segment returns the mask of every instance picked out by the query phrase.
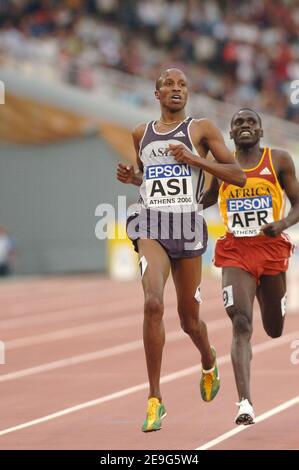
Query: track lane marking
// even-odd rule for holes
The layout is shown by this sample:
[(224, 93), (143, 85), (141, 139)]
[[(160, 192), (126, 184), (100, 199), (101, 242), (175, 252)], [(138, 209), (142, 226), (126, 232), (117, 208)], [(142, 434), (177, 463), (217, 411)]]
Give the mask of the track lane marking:
[[(106, 331), (112, 329), (116, 326), (129, 326), (133, 324), (137, 324), (142, 322), (143, 318), (142, 314), (132, 315), (133, 314), (120, 317), (116, 317), (108, 320), (100, 320), (70, 327), (56, 330), (45, 333), (16, 338), (5, 341), (5, 348), (8, 350), (54, 341), (66, 338), (70, 338), (87, 334), (99, 329), (102, 331)], [(173, 319), (178, 317), (174, 312), (168, 312), (168, 319)], [(176, 303), (169, 303), (165, 306), (165, 310), (173, 308)], [(114, 305), (109, 309), (104, 313), (114, 312)], [(122, 303), (123, 310), (130, 310), (131, 305), (126, 307)], [(212, 307), (206, 309), (206, 312), (215, 308), (211, 306)], [(42, 323), (42, 318), (39, 318), (37, 322)], [(91, 313), (91, 308), (87, 308), (87, 312)], [(80, 314), (81, 316), (82, 309), (81, 308)]]
[[(143, 348), (143, 340), (135, 340), (118, 345), (103, 349), (62, 359), (19, 370), (5, 374), (0, 375), (0, 383), (1, 383), (33, 375), (40, 373), (58, 369), (69, 366), (72, 366), (121, 354)], [(230, 327), (230, 322), (226, 319), (222, 319), (209, 322), (208, 325), (209, 331), (217, 331), (217, 330)], [(171, 342), (187, 338), (187, 337), (182, 330), (176, 330), (171, 332), (167, 333), (167, 341)]]
[[(27, 428), (70, 414), (79, 411), (102, 404), (103, 403), (127, 396), (148, 388), (148, 381), (101, 397), (85, 402), (79, 404), (39, 418), (5, 429), (0, 431), (0, 436), (1, 436)], [(298, 337), (299, 331), (297, 331), (276, 339), (272, 339), (262, 343), (253, 346), (252, 349), (255, 354), (265, 351), (273, 349), (291, 341), (293, 339)], [(161, 379), (161, 383), (167, 383), (192, 374), (199, 371), (199, 364), (186, 368), (176, 372), (165, 375)], [(229, 354), (216, 359), (219, 365), (225, 364), (230, 362), (230, 356)], [(299, 397), (297, 397), (292, 400), (298, 400)]]
[[(206, 450), (217, 445), (222, 442), (239, 433), (251, 428), (251, 424), (247, 426), (241, 425), (235, 427), (229, 431), (198, 447), (194, 450)], [(285, 410), (295, 405), (299, 404), (299, 395), (263, 413), (255, 418), (255, 425)]]

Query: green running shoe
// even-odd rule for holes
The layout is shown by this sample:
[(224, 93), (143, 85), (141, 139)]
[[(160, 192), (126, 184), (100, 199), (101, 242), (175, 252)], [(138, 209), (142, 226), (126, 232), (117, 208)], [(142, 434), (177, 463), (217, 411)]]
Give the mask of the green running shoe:
[(213, 400), (217, 394), (219, 390), (220, 386), (220, 381), (217, 363), (216, 356), (216, 352), (215, 348), (211, 345), (211, 350), (215, 359), (215, 363), (213, 368), (207, 371), (202, 368), (202, 374), (200, 382), (200, 386), (201, 396), (204, 401), (209, 402)]
[(165, 407), (159, 400), (158, 398), (153, 397), (148, 400), (147, 414), (141, 430), (144, 432), (148, 432), (160, 430), (162, 425), (162, 419), (167, 415)]

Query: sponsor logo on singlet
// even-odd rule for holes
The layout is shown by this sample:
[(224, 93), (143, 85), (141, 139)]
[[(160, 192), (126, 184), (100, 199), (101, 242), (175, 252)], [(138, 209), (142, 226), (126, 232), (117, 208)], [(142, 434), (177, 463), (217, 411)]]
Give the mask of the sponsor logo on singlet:
[(227, 199), (227, 207), (228, 225), (230, 232), (234, 234), (235, 237), (254, 236), (260, 234), (260, 227), (266, 224), (273, 222), (273, 208), (272, 195), (263, 195), (265, 196), (260, 196), (244, 198), (239, 198)]
[(148, 207), (154, 207), (182, 205), (188, 205), (193, 204), (192, 173), (190, 166), (184, 163), (179, 163), (175, 164), (151, 165), (146, 167), (146, 195)]
[(174, 138), (177, 137), (185, 137), (186, 135), (181, 131), (177, 132), (174, 136)]
[(262, 169), (259, 174), (262, 175), (270, 175), (272, 174), (268, 167), (266, 167)]

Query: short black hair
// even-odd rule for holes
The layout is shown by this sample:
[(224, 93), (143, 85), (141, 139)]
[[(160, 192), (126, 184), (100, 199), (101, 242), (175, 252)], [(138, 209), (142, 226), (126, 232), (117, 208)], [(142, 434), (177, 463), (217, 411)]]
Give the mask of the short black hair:
[(260, 115), (254, 110), (248, 107), (242, 107), (244, 108), (240, 108), (237, 112), (235, 112), (231, 120), (231, 128), (236, 115), (243, 111), (249, 111), (253, 113), (257, 116), (260, 126), (261, 127), (262, 127), (262, 123)]
[(175, 67), (171, 67), (171, 68), (166, 69), (162, 71), (161, 72), (159, 76), (156, 80), (155, 86), (157, 91), (158, 90), (159, 90), (162, 84), (163, 79), (172, 71), (174, 70), (184, 75), (186, 79), (187, 81), (187, 79), (184, 72), (182, 70)]

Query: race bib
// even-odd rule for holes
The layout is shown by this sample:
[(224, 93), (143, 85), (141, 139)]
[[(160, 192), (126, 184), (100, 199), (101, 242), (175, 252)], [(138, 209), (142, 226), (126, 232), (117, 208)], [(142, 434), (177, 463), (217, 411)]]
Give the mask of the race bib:
[(187, 205), (193, 204), (192, 171), (189, 165), (184, 163), (179, 163), (175, 164), (168, 164), (147, 166), (146, 171), (146, 189), (147, 207), (153, 207)]
[(255, 236), (260, 233), (260, 227), (266, 224), (273, 222), (273, 213), (272, 196), (270, 195), (247, 198), (236, 198), (227, 200), (227, 205), (228, 227), (230, 232), (237, 237), (246, 237)]

